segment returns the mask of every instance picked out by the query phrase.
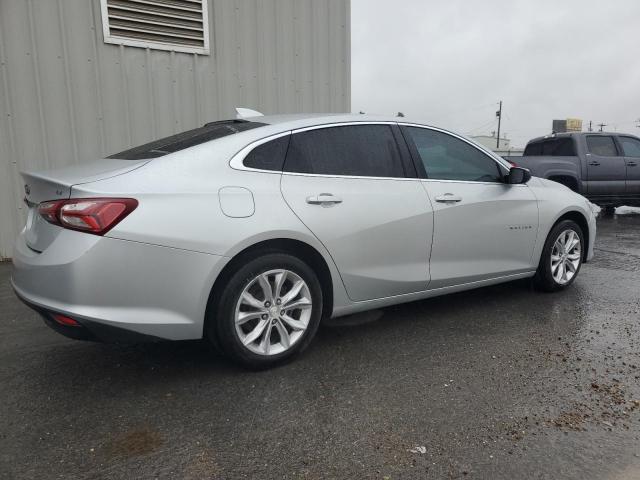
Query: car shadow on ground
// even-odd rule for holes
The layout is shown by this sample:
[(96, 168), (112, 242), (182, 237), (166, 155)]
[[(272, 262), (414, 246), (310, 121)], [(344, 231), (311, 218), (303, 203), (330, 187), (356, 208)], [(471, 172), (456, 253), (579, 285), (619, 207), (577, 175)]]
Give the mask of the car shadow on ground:
[[(276, 372), (282, 368), (314, 368), (313, 363), (325, 364), (338, 352), (348, 359), (359, 349), (385, 348), (388, 363), (401, 348), (408, 352), (428, 349), (442, 349), (440, 343), (444, 337), (451, 348), (455, 348), (457, 342), (468, 341), (468, 336), (502, 336), (521, 329), (536, 328), (550, 321), (543, 308), (533, 309), (533, 304), (551, 306), (561, 297), (534, 292), (528, 281), (517, 281), (504, 284), (408, 303), (325, 321), (308, 350), (292, 362), (272, 370)], [(236, 365), (217, 352), (205, 341), (181, 341), (117, 345), (61, 339), (57, 348), (49, 348), (46, 355), (41, 358), (40, 372), (45, 376), (60, 376), (72, 371), (75, 380), (91, 382), (97, 378), (130, 379), (144, 383), (156, 381), (160, 377), (162, 381), (213, 378), (223, 379), (245, 375), (252, 377), (260, 372), (248, 371)], [(574, 293), (565, 292), (564, 302), (581, 294), (577, 283)]]

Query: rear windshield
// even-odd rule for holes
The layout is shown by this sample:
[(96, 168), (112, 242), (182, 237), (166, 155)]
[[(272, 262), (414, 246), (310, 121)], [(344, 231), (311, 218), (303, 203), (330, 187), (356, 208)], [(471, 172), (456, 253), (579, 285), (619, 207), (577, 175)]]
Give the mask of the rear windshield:
[(244, 120), (225, 120), (206, 124), (202, 127), (190, 130), (167, 137), (111, 155), (107, 158), (130, 160), (138, 160), (155, 158), (182, 150), (205, 142), (266, 125), (266, 124), (258, 122), (252, 122)]
[(526, 147), (524, 153), (525, 156), (574, 156), (576, 155), (574, 143), (573, 139), (569, 137), (560, 138), (550, 139), (533, 143), (529, 143)]

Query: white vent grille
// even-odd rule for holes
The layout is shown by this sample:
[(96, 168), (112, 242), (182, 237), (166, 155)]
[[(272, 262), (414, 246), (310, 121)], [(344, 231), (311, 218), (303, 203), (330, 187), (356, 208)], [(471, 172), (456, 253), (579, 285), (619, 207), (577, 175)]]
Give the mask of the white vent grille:
[(110, 43), (149, 48), (204, 54), (209, 54), (209, 41), (207, 7), (207, 0), (101, 0), (104, 37), (106, 43)]

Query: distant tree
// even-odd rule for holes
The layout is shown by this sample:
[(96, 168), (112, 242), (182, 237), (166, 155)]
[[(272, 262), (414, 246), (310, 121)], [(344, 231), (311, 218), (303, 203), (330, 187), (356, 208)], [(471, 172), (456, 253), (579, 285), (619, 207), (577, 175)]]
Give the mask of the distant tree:
[(402, 112), (398, 112), (396, 116), (399, 117), (405, 117), (405, 116)]

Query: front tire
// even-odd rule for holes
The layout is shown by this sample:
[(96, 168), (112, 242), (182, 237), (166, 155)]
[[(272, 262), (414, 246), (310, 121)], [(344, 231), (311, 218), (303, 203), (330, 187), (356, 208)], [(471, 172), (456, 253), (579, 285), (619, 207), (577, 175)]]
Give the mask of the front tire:
[(311, 268), (299, 258), (283, 253), (268, 253), (249, 261), (232, 274), (216, 301), (215, 317), (208, 319), (207, 337), (228, 356), (244, 366), (255, 369), (267, 368), (284, 362), (296, 356), (306, 348), (314, 337), (321, 319), (323, 298), (321, 286), (317, 277)]
[(566, 288), (574, 282), (581, 268), (583, 257), (583, 252), (586, 247), (582, 230), (577, 223), (571, 220), (563, 220), (553, 227), (546, 240), (541, 256), (537, 272), (534, 278), (534, 286), (540, 290), (550, 292), (561, 290)]

